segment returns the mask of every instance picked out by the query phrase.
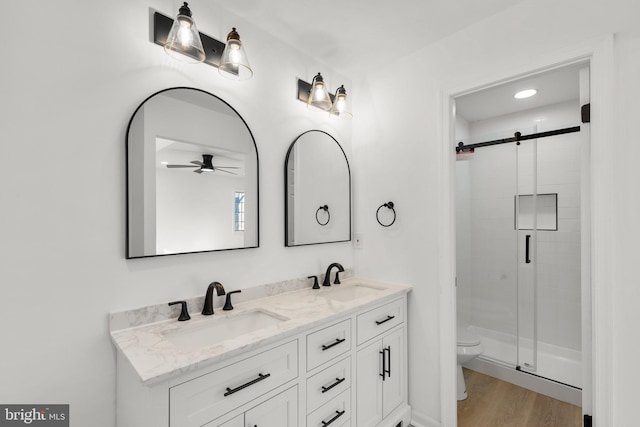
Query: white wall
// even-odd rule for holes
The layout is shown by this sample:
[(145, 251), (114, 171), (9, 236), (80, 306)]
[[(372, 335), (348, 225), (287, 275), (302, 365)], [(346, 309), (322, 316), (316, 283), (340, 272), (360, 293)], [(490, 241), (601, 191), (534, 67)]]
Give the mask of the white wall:
[[(615, 63), (617, 69), (615, 127), (620, 136), (610, 143), (620, 147), (615, 171), (608, 171), (619, 186), (613, 190), (617, 203), (614, 210), (618, 233), (613, 237), (616, 283), (598, 284), (612, 288), (615, 332), (611, 331), (613, 343), (614, 374), (611, 380), (615, 426), (632, 425), (635, 421), (633, 393), (640, 379), (628, 369), (640, 345), (628, 341), (638, 320), (637, 305), (640, 294), (633, 265), (637, 264), (637, 251), (633, 243), (639, 236), (634, 220), (640, 213), (638, 198), (629, 197), (640, 175), (634, 164), (639, 149), (634, 139), (637, 132), (634, 117), (640, 115), (640, 108), (634, 101), (639, 95), (640, 42), (633, 17), (640, 13), (640, 3), (626, 0), (608, 2), (568, 0), (560, 1), (539, 1), (527, 0), (499, 14), (381, 69), (373, 70), (355, 81), (354, 111), (358, 114), (354, 121), (354, 150), (356, 185), (356, 232), (363, 232), (365, 248), (356, 252), (357, 273), (408, 282), (415, 286), (409, 301), (409, 336), (410, 402), (414, 410), (414, 419), (424, 425), (438, 425), (441, 419), (441, 398), (453, 400), (453, 394), (440, 397), (440, 312), (439, 301), (441, 288), (452, 284), (441, 283), (439, 274), (447, 246), (438, 242), (438, 202), (444, 187), (440, 180), (447, 165), (439, 162), (442, 144), (446, 144), (446, 130), (438, 129), (442, 112), (441, 95), (443, 90), (464, 89), (483, 81), (487, 84), (537, 69), (553, 58), (563, 58), (609, 33), (618, 32)], [(374, 222), (373, 210), (386, 199), (397, 202), (400, 222), (394, 229), (383, 229)]]
[[(218, 3), (196, 0), (189, 2), (200, 30), (222, 40), (233, 24), (239, 29), (256, 75), (247, 82), (226, 81), (215, 68), (205, 65), (183, 65), (172, 61), (159, 47), (149, 41), (149, 7), (174, 15), (182, 2), (163, 0), (91, 2), (64, 1), (60, 2), (26, 1), (5, 6), (4, 14), (12, 16), (1, 29), (5, 40), (19, 35), (20, 42), (5, 44), (0, 83), (3, 141), (0, 145), (2, 210), (0, 225), (2, 271), (0, 330), (2, 339), (0, 403), (71, 403), (71, 425), (78, 426), (113, 427), (115, 423), (115, 351), (108, 334), (108, 312), (202, 295), (210, 281), (219, 280), (230, 290), (322, 272), (330, 262), (339, 261), (346, 267), (353, 267), (352, 243), (284, 248), (284, 159), (290, 143), (302, 132), (318, 128), (333, 134), (351, 157), (351, 124), (316, 115), (295, 99), (297, 76), (309, 81), (320, 70), (331, 88), (349, 80), (226, 12)], [(136, 107), (151, 93), (173, 86), (192, 86), (212, 92), (229, 102), (246, 120), (256, 139), (260, 164), (260, 247), (256, 249), (131, 260), (125, 260), (125, 136), (127, 124)]]

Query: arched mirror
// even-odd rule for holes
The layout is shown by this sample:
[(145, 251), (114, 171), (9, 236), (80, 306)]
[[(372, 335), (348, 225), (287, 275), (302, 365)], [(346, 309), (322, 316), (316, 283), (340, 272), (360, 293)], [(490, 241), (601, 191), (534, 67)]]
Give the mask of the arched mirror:
[(147, 98), (135, 111), (129, 124), (127, 137), (127, 258), (133, 258), (257, 247), (259, 243), (258, 216), (258, 154), (253, 136), (245, 121), (232, 107), (220, 98), (199, 89), (180, 87), (163, 90)]
[(347, 158), (340, 144), (327, 132), (312, 130), (299, 135), (289, 148), (285, 161), (285, 246), (294, 246), (347, 241), (351, 240), (351, 185), (350, 170)]

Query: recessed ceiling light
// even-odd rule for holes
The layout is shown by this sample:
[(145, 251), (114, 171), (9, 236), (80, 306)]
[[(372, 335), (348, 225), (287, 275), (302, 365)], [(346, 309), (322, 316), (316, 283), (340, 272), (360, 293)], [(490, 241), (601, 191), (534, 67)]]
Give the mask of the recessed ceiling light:
[(535, 89), (527, 89), (518, 92), (514, 94), (514, 98), (519, 99), (521, 99), (528, 98), (537, 94), (537, 90)]

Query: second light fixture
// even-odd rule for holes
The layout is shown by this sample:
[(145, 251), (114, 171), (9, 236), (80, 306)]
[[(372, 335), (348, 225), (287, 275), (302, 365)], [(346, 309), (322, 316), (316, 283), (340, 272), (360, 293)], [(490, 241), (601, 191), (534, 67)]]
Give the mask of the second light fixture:
[(322, 76), (319, 72), (313, 79), (311, 85), (299, 79), (298, 82), (298, 99), (306, 103), (308, 108), (315, 111), (324, 112), (328, 112), (331, 117), (342, 118), (350, 118), (353, 116), (348, 105), (346, 90), (342, 84), (336, 91), (335, 95), (331, 95), (328, 90)]

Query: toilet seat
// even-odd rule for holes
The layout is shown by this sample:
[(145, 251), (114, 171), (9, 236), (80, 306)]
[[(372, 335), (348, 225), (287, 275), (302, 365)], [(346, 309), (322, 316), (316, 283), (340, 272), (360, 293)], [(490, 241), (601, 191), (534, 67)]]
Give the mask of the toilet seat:
[(476, 333), (469, 328), (457, 329), (457, 346), (462, 346), (466, 347), (475, 346), (480, 344), (480, 340)]

